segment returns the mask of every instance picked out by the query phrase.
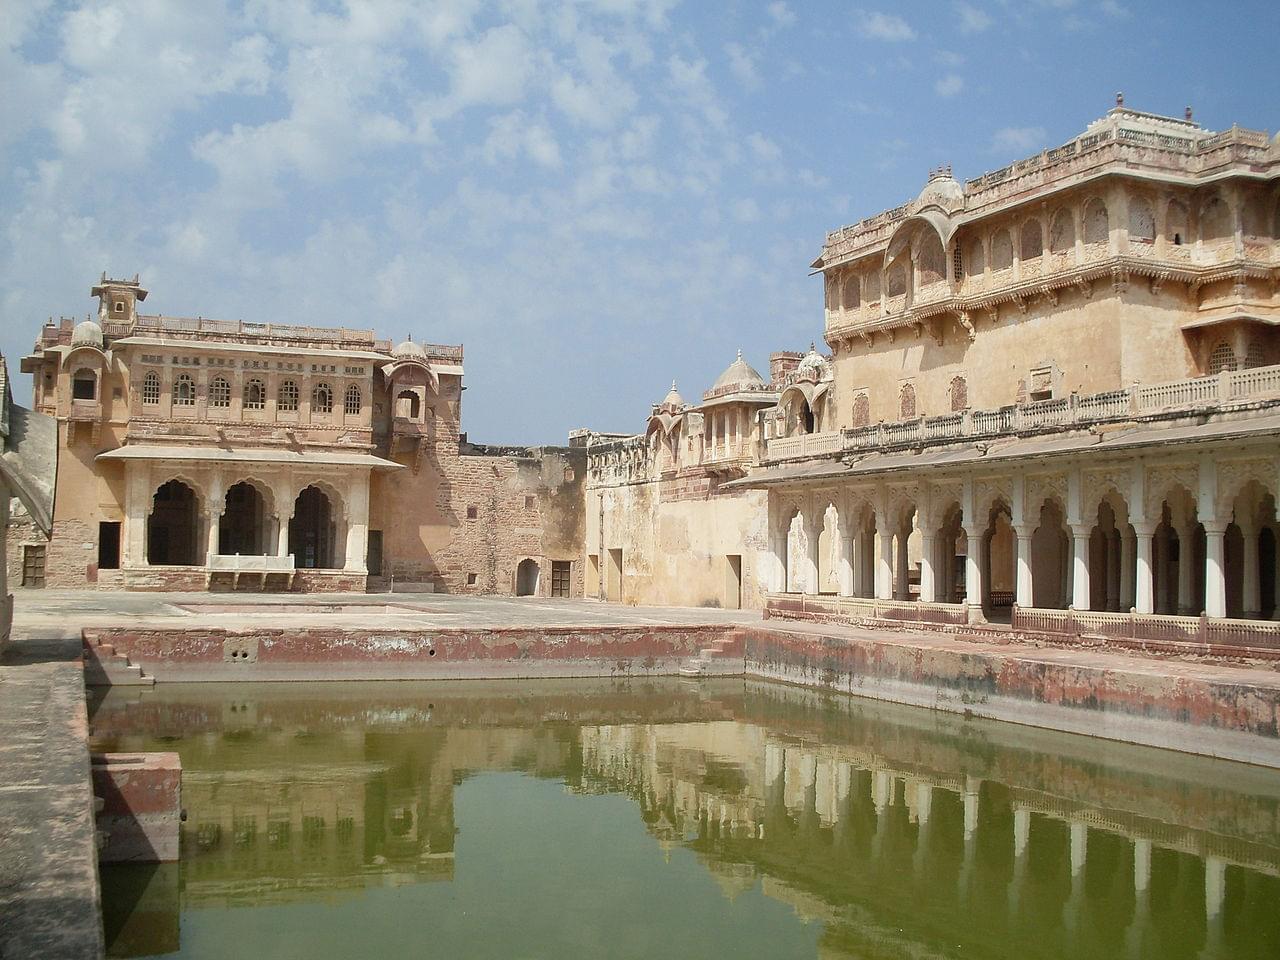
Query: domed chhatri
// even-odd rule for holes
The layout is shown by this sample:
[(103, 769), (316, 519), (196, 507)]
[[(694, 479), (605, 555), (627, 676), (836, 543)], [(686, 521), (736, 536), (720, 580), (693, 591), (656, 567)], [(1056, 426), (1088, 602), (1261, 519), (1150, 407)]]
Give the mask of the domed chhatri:
[(417, 360), (425, 362), (428, 358), (424, 348), (409, 337), (409, 338), (397, 345), (392, 351), (393, 358), (400, 360)]
[(950, 165), (946, 165), (931, 171), (926, 184), (916, 199), (917, 209), (929, 206), (937, 206), (949, 212), (964, 206), (964, 187), (953, 177)]
[(89, 346), (102, 350), (105, 342), (102, 328), (98, 323), (90, 319), (86, 319), (74, 327), (71, 339), (71, 345), (73, 349), (78, 347)]
[(812, 370), (816, 372), (820, 372), (824, 369), (826, 362), (822, 355), (817, 352), (815, 343), (811, 342), (809, 351), (801, 360), (797, 369), (801, 371)]
[(660, 406), (681, 409), (685, 406), (685, 402), (677, 390), (676, 382), (673, 378), (671, 388)]
[(744, 361), (741, 350), (738, 350), (736, 359), (729, 366), (715, 381), (712, 388), (713, 393), (729, 387), (750, 388), (765, 386), (765, 381), (757, 371)]

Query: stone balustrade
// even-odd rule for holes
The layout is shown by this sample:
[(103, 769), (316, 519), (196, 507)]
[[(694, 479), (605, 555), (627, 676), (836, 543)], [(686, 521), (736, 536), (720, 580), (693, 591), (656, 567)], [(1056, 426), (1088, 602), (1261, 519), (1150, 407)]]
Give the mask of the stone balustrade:
[(1177, 412), (1188, 409), (1211, 409), (1280, 398), (1280, 365), (1272, 365), (1163, 384), (1134, 386), (1092, 395), (1067, 397), (1003, 407), (993, 410), (974, 410), (872, 425), (857, 428), (769, 440), (767, 460), (789, 460), (856, 452), (947, 443), (967, 439), (983, 439), (1047, 431)]

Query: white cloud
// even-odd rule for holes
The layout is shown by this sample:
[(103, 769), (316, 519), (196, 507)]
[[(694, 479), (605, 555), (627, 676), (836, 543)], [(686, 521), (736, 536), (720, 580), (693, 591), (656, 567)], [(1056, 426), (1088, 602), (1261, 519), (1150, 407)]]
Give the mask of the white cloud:
[(751, 223), (760, 220), (760, 210), (756, 201), (750, 197), (735, 201), (732, 205), (732, 214), (735, 220), (741, 223)]
[(701, 59), (688, 60), (677, 54), (668, 59), (668, 77), (675, 91), (688, 105), (697, 109), (713, 129), (722, 130), (727, 126), (727, 114), (720, 104), (713, 85), (706, 73), (707, 62)]
[(730, 71), (739, 82), (745, 87), (752, 90), (759, 88), (761, 84), (754, 57), (740, 44), (733, 41), (725, 45), (725, 52), (729, 59)]
[(775, 2), (770, 3), (767, 8), (767, 12), (774, 24), (781, 28), (789, 27), (795, 24), (796, 20), (796, 16), (787, 4), (781, 0), (775, 0)]
[(1008, 127), (997, 130), (993, 136), (991, 144), (992, 152), (1007, 154), (1012, 152), (1028, 153), (1043, 146), (1046, 135), (1045, 128), (1038, 127)]
[(756, 161), (772, 164), (779, 162), (781, 158), (781, 151), (777, 144), (758, 132), (752, 132), (746, 139), (752, 155)]
[(447, 101), (447, 114), (478, 104), (501, 105), (514, 103), (524, 98), (530, 80), (535, 70), (535, 54), (523, 32), (511, 23), (487, 30), (476, 42), (459, 42), (450, 48), (452, 62), (449, 69), (451, 88)]
[(1114, 19), (1126, 19), (1131, 16), (1130, 10), (1125, 6), (1115, 0), (1102, 0), (1099, 6), (1104, 14)]
[(863, 38), (892, 42), (912, 41), (916, 39), (916, 32), (904, 19), (896, 15), (877, 12), (858, 11), (855, 27)]
[(937, 94), (944, 98), (949, 98), (957, 95), (964, 89), (964, 80), (960, 75), (952, 73), (945, 76), (936, 81), (934, 86)]
[(482, 148), (482, 153), (488, 163), (493, 164), (514, 160), (523, 155), (539, 165), (551, 169), (558, 169), (562, 162), (559, 144), (550, 128), (542, 121), (530, 121), (519, 110), (490, 120), (491, 131)]
[(955, 9), (960, 21), (960, 32), (967, 34), (972, 34), (986, 31), (992, 24), (992, 18), (987, 12), (967, 2), (960, 1), (954, 4)]

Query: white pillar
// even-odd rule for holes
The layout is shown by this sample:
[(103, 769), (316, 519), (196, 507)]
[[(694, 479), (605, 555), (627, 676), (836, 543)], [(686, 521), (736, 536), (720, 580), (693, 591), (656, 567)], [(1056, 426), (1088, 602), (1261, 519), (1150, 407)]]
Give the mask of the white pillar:
[(968, 608), (970, 620), (981, 619), (982, 613), (981, 578), (979, 560), (979, 554), (981, 542), (981, 534), (974, 529), (966, 529), (965, 583), (966, 587), (966, 604)]
[(1015, 599), (1019, 608), (1029, 608), (1033, 606), (1032, 552), (1032, 531), (1028, 524), (1015, 529), (1017, 544)]
[(970, 840), (976, 831), (979, 820), (979, 804), (981, 780), (966, 774), (962, 793), (963, 823), (964, 836), (966, 841)]
[(849, 597), (854, 595), (854, 538), (851, 532), (845, 527), (839, 527), (840, 542), (839, 569), (838, 573), (839, 585), (839, 595), (843, 597)]
[(1078, 876), (1084, 869), (1086, 861), (1088, 829), (1085, 823), (1072, 821), (1069, 826), (1070, 846), (1070, 870), (1073, 878)]
[(851, 535), (851, 552), (850, 556), (852, 596), (861, 597), (865, 594), (864, 582), (865, 549), (864, 534), (862, 528), (856, 528)]
[(1136, 555), (1135, 562), (1134, 607), (1139, 614), (1149, 614), (1154, 612), (1152, 565), (1152, 553), (1154, 525), (1149, 522), (1134, 523), (1135, 535), (1134, 542)]
[(1205, 612), (1208, 616), (1221, 618), (1226, 616), (1226, 601), (1224, 555), (1224, 535), (1227, 524), (1222, 521), (1208, 521), (1203, 524), (1206, 536), (1205, 591)]
[(1178, 529), (1177, 533), (1179, 540), (1179, 558), (1176, 613), (1198, 615), (1193, 598), (1194, 574), (1194, 548), (1197, 524), (1190, 522)]
[(147, 562), (146, 549), (146, 529), (150, 509), (148, 484), (149, 478), (147, 469), (144, 464), (126, 462), (127, 489), (124, 528), (124, 546), (123, 567), (141, 567)]
[(207, 530), (206, 551), (208, 556), (218, 555), (220, 547), (220, 524), (222, 505), (214, 501), (209, 504), (207, 510)]
[(923, 826), (928, 824), (931, 814), (931, 807), (933, 795), (933, 786), (924, 780), (916, 783), (915, 797), (916, 815), (918, 823)]
[(1013, 813), (1014, 845), (1015, 858), (1020, 858), (1025, 854), (1029, 839), (1030, 819), (1030, 810), (1020, 807), (1015, 807)]
[(1135, 606), (1135, 535), (1127, 526), (1121, 533), (1120, 568), (1120, 610), (1127, 612)]
[(1088, 610), (1090, 606), (1090, 584), (1088, 563), (1090, 526), (1086, 524), (1071, 524), (1073, 549), (1072, 554), (1072, 608), (1081, 611)]
[(1151, 874), (1151, 859), (1152, 845), (1150, 840), (1139, 838), (1134, 841), (1134, 882), (1135, 892), (1140, 894), (1149, 889)]
[(1243, 591), (1242, 616), (1248, 618), (1259, 618), (1261, 614), (1261, 606), (1259, 556), (1259, 529), (1251, 524), (1239, 523), (1243, 541)]
[(370, 478), (366, 476), (353, 481), (350, 488), (349, 505), (344, 515), (347, 523), (345, 571), (362, 575), (367, 572), (367, 548), (369, 489)]
[(888, 600), (893, 598), (893, 533), (887, 525), (883, 523), (878, 526), (877, 531), (880, 542), (880, 554), (877, 566), (876, 585), (876, 599)]
[(803, 576), (804, 583), (801, 592), (807, 594), (816, 595), (819, 591), (819, 539), (822, 528), (822, 519), (820, 515), (816, 517), (805, 516), (803, 526), (806, 537)]
[(920, 580), (920, 600), (933, 603), (937, 600), (934, 564), (936, 560), (937, 544), (936, 538), (931, 535), (922, 535), (921, 573)]
[(895, 557), (895, 574), (894, 595), (895, 599), (909, 600), (909, 576), (907, 543), (908, 539), (908, 531), (900, 530), (894, 537), (897, 547)]
[(771, 589), (775, 592), (782, 593), (787, 591), (787, 536), (785, 532), (781, 533), (775, 531), (770, 534), (770, 551), (772, 563), (771, 578)]
[(1205, 860), (1205, 894), (1206, 916), (1210, 922), (1214, 921), (1221, 913), (1225, 896), (1225, 875), (1226, 863), (1222, 858), (1215, 856), (1208, 856)]

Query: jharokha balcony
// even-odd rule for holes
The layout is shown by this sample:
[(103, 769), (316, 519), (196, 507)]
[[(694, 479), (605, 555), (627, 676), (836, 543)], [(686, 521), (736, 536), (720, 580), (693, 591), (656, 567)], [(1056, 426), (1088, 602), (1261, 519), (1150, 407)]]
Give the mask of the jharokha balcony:
[(1092, 395), (1067, 397), (1006, 406), (991, 410), (971, 410), (821, 433), (771, 439), (767, 446), (767, 460), (774, 461), (840, 456), (844, 454), (930, 446), (1084, 428), (1100, 424), (1220, 412), (1261, 403), (1280, 401), (1280, 365), (1270, 365), (1161, 384), (1137, 385)]

